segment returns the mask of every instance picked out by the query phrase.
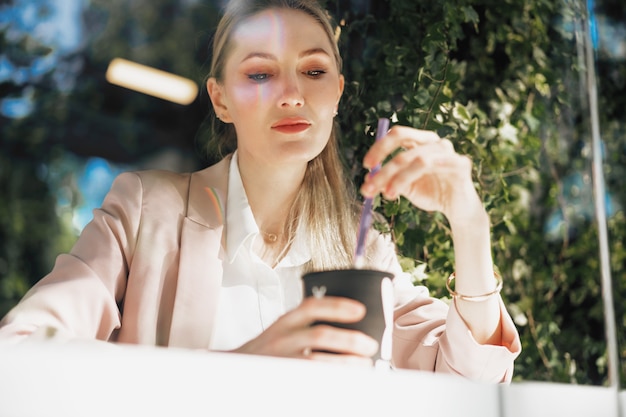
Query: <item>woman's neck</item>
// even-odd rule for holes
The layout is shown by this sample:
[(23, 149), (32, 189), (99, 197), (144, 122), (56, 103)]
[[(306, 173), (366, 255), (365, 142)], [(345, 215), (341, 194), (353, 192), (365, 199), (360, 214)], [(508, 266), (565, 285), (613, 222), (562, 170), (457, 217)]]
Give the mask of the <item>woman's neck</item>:
[(279, 234), (283, 233), (286, 225), (287, 217), (297, 193), (300, 189), (306, 168), (306, 164), (295, 165), (291, 164), (277, 165), (267, 164), (254, 160), (239, 156), (239, 169), (245, 191), (255, 219), (262, 232), (266, 233)]

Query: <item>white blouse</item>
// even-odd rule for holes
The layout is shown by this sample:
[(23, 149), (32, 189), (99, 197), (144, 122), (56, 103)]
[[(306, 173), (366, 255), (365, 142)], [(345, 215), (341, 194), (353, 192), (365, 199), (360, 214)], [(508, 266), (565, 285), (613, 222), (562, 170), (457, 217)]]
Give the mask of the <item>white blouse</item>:
[(210, 350), (231, 350), (237, 348), (257, 336), (270, 326), (280, 316), (299, 305), (303, 296), (301, 277), (303, 265), (310, 260), (310, 250), (302, 238), (302, 230), (298, 230), (295, 239), (288, 252), (274, 269), (261, 260), (252, 250), (255, 240), (262, 238), (250, 207), (240, 175), (236, 150), (230, 163), (226, 210), (225, 241), (223, 275), (214, 327), (210, 346)]

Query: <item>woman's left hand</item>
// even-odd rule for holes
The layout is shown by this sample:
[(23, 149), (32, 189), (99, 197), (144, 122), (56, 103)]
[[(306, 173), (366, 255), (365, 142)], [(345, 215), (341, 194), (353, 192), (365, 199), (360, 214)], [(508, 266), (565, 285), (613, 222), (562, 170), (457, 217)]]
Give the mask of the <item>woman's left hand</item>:
[[(440, 138), (435, 132), (422, 130), (404, 126), (393, 126), (383, 138), (375, 142), (365, 156), (363, 162), (365, 167), (370, 169), (380, 163), (383, 167), (374, 175), (368, 175), (360, 190), (365, 197), (372, 197), (380, 192), (386, 199), (394, 199), (402, 195), (418, 208), (428, 211), (440, 211), (451, 221), (461, 222), (470, 220), (477, 213), (471, 208), (483, 210), (472, 180), (472, 162), (467, 156), (456, 153), (450, 140)], [(403, 149), (383, 165), (385, 159), (398, 149)]]
[[(371, 168), (382, 163), (397, 150), (402, 149), (386, 162), (375, 175), (368, 175), (361, 189), (362, 194), (369, 198), (380, 192), (386, 199), (395, 199), (402, 195), (418, 208), (428, 211), (440, 211), (446, 216), (451, 226), (454, 243), (456, 280), (456, 288), (459, 293), (467, 295), (480, 295), (493, 291), (494, 285), (488, 216), (473, 184), (471, 160), (466, 156), (458, 154), (449, 140), (441, 139), (436, 133), (403, 126), (395, 126), (381, 139), (376, 141), (364, 157), (364, 167)], [(501, 344), (500, 306), (498, 297), (492, 297), (481, 303), (456, 300), (455, 305), (478, 343), (485, 344)]]

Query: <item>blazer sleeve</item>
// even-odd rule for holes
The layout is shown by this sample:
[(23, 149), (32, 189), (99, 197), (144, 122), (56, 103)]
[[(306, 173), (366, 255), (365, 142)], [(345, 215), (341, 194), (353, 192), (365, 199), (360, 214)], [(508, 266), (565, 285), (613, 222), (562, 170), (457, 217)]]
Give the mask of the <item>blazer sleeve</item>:
[(399, 264), (395, 246), (388, 237), (379, 234), (373, 245), (371, 262), (374, 266), (394, 273), (395, 302), (393, 340), (393, 365), (397, 368), (403, 368), (446, 373), (459, 375), (477, 381), (493, 383), (510, 382), (512, 377), (514, 361), (521, 351), (521, 345), (518, 332), (502, 301), (500, 311), (503, 340), (500, 346), (479, 344), (473, 337), (470, 330), (459, 314), (453, 302), (448, 303), (430, 296), (427, 287), (414, 285), (409, 274), (403, 272)]
[(94, 210), (93, 219), (84, 229), (70, 252), (58, 256), (52, 271), (32, 287), (23, 298), (0, 322), (0, 343), (14, 343), (24, 340), (44, 338), (52, 336), (73, 339), (95, 339), (108, 340), (120, 326), (121, 316), (119, 307), (124, 297), (129, 266), (132, 260), (140, 218), (142, 202), (142, 188), (139, 176), (133, 173), (124, 173), (117, 177), (99, 209)]

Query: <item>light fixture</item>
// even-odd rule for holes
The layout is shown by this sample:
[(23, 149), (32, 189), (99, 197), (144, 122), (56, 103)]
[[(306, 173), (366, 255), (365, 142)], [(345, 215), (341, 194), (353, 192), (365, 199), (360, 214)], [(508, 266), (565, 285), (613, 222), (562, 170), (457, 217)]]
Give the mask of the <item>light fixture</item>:
[(192, 80), (173, 74), (121, 58), (114, 58), (110, 63), (106, 72), (106, 79), (110, 83), (179, 104), (187, 105), (194, 101), (198, 93), (198, 86)]

